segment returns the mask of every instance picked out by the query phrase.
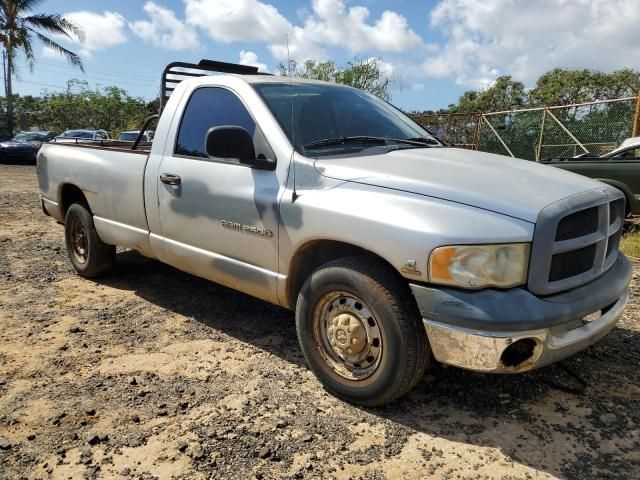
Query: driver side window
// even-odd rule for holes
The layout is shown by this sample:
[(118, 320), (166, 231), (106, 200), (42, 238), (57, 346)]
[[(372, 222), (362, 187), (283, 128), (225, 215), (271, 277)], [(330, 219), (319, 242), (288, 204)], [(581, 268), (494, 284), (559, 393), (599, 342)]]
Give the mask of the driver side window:
[(205, 149), (205, 138), (208, 130), (213, 127), (224, 126), (239, 126), (244, 128), (253, 139), (256, 132), (256, 124), (238, 97), (232, 92), (226, 89), (218, 87), (203, 87), (194, 91), (186, 106), (179, 129), (177, 141), (174, 154), (209, 159)]

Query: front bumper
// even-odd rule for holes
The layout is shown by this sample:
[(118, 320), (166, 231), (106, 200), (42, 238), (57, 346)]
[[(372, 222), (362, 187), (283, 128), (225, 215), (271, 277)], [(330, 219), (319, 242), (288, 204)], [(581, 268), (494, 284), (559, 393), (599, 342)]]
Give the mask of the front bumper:
[[(440, 362), (471, 370), (500, 373), (511, 373), (529, 370), (550, 364), (584, 349), (610, 332), (623, 312), (628, 300), (628, 289), (631, 278), (631, 265), (621, 253), (613, 267), (603, 275), (594, 281), (570, 291), (547, 297), (537, 297), (523, 289), (467, 291), (411, 285), (420, 309), (434, 357)], [(514, 362), (513, 355), (516, 345), (528, 351), (521, 361)], [(602, 312), (598, 319), (588, 322), (582, 320), (595, 312)]]

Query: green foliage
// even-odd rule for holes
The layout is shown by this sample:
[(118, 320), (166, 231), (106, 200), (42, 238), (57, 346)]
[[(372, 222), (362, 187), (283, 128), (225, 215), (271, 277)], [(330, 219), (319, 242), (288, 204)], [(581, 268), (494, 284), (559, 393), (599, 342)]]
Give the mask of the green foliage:
[(450, 110), (454, 112), (488, 112), (499, 111), (522, 108), (527, 104), (528, 99), (526, 90), (524, 84), (518, 81), (514, 81), (511, 76), (502, 76), (497, 78), (493, 85), (486, 89), (481, 91), (468, 90), (460, 98), (458, 104), (450, 107)]
[(52, 35), (53, 37), (82, 38), (84, 32), (59, 14), (34, 14), (33, 10), (41, 4), (44, 0), (0, 0), (0, 41), (3, 45), (7, 56), (6, 101), (6, 125), (9, 132), (13, 132), (14, 122), (14, 112), (12, 86), (12, 79), (15, 73), (14, 64), (17, 52), (22, 52), (32, 69), (35, 58), (33, 52), (33, 43), (35, 38), (46, 47), (64, 57), (73, 65), (84, 71), (80, 57), (75, 53), (65, 48), (48, 35)]
[[(550, 109), (546, 114), (541, 107), (578, 104), (637, 96), (640, 89), (640, 72), (627, 69), (606, 73), (590, 70), (574, 70), (554, 69), (544, 74), (538, 79), (534, 88), (527, 90), (522, 82), (515, 81), (509, 76), (500, 77), (489, 87), (481, 91), (469, 90), (460, 97), (458, 103), (450, 106), (446, 112), (415, 112), (411, 115), (429, 129), (452, 143), (477, 148), (483, 151), (509, 155), (503, 141), (514, 156), (531, 160), (562, 156), (574, 156), (584, 151), (571, 135), (592, 153), (599, 155), (609, 151), (632, 134), (632, 121), (636, 105), (636, 100), (620, 101)], [(509, 112), (497, 115), (485, 115), (478, 128), (479, 114), (515, 110), (525, 108), (540, 108), (534, 111)]]
[(538, 79), (536, 85), (529, 93), (529, 104), (533, 106), (550, 106), (592, 102), (597, 100), (618, 98), (634, 96), (640, 91), (640, 72), (636, 72), (630, 69), (625, 69), (607, 73), (590, 70), (566, 70), (558, 68), (544, 74)]
[(391, 97), (390, 91), (393, 82), (391, 78), (382, 72), (380, 68), (380, 59), (371, 58), (364, 60), (356, 60), (352, 62), (348, 62), (346, 66), (340, 67), (333, 61), (318, 62), (310, 60), (299, 66), (296, 61), (290, 61), (288, 65), (280, 63), (277, 67), (279, 75), (320, 80), (348, 85), (367, 91), (388, 101)]
[(568, 70), (557, 68), (541, 75), (538, 79), (534, 88), (527, 90), (522, 82), (514, 81), (511, 76), (501, 76), (490, 86), (483, 90), (468, 90), (459, 98), (458, 103), (449, 106), (449, 112), (478, 112), (483, 113), (532, 107), (563, 105), (592, 102), (598, 100), (636, 96), (640, 90), (640, 72), (629, 69), (624, 69), (608, 73), (591, 70)]
[[(158, 99), (147, 103), (142, 99), (129, 96), (125, 90), (114, 86), (91, 90), (85, 81), (70, 79), (66, 93), (43, 92), (41, 97), (25, 96), (14, 96), (15, 112), (18, 129), (23, 130), (34, 128), (59, 132), (75, 128), (104, 129), (110, 132), (111, 136), (116, 136), (120, 131), (139, 129), (146, 117), (158, 112)], [(5, 97), (0, 97), (0, 108), (5, 106)]]

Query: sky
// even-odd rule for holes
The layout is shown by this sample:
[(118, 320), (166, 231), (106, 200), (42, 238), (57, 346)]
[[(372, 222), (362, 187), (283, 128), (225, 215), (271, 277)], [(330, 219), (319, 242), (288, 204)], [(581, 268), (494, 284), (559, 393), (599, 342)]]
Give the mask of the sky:
[(84, 37), (76, 40), (57, 38), (60, 43), (81, 55), (87, 73), (74, 68), (52, 51), (40, 45), (35, 46), (36, 63), (32, 73), (24, 62), (20, 62), (15, 92), (23, 95), (65, 90), (68, 79), (75, 78), (86, 80), (92, 88), (116, 85), (126, 89), (131, 95), (151, 99), (158, 95), (160, 73), (166, 64), (176, 60), (194, 62), (202, 58), (259, 66), (264, 71), (275, 72), (277, 64), (289, 58), (299, 61), (332, 59), (342, 66), (350, 60), (376, 58), (382, 71), (392, 79), (392, 103), (406, 110), (438, 109), (454, 103), (465, 90), (487, 88), (498, 76), (508, 74), (532, 87), (540, 74), (553, 68), (590, 68), (608, 71), (624, 68), (640, 69), (640, 0), (288, 0), (47, 0), (40, 8), (48, 13), (61, 13), (84, 31)]

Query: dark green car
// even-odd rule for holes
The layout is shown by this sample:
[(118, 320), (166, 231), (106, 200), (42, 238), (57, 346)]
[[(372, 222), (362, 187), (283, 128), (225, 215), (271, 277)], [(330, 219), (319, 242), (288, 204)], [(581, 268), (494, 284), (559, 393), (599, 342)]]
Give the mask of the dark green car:
[(585, 156), (572, 158), (557, 158), (540, 161), (541, 163), (553, 166), (599, 180), (620, 189), (626, 195), (626, 214), (640, 214), (640, 137), (634, 137), (626, 140), (616, 149), (611, 152), (600, 157)]

